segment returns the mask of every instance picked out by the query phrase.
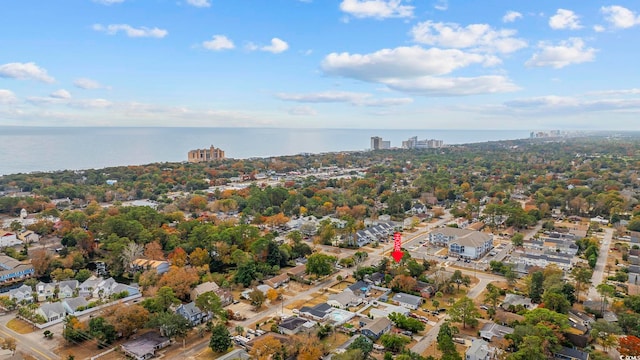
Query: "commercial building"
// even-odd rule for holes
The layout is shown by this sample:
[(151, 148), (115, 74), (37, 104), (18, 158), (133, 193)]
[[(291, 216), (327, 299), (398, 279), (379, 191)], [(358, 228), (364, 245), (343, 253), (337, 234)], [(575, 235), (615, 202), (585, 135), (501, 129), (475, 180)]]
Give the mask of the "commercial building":
[(473, 259), (477, 259), (490, 251), (493, 247), (493, 235), (471, 230), (447, 227), (435, 229), (429, 233), (429, 241), (434, 244), (448, 247), (450, 255)]
[(15, 259), (5, 255), (0, 255), (0, 283), (11, 282), (17, 280), (24, 279), (33, 276), (34, 272), (34, 267), (30, 264), (24, 264)]
[(442, 140), (430, 139), (418, 140), (417, 136), (414, 136), (405, 141), (402, 142), (402, 148), (407, 149), (420, 149), (437, 148), (441, 148), (444, 144)]
[(209, 149), (200, 149), (192, 150), (188, 152), (188, 162), (192, 163), (207, 162), (213, 161), (220, 160), (225, 158), (225, 152), (222, 150), (211, 145)]

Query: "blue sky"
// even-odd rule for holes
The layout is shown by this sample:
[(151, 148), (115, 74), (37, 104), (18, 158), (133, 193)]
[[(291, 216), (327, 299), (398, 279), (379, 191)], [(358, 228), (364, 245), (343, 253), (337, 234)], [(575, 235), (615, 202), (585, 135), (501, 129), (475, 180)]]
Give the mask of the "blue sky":
[(403, 0), (41, 0), (4, 0), (0, 36), (0, 125), (41, 126), (162, 126), (452, 129), (575, 129), (640, 130), (640, 51), (640, 2), (628, 0), (604, 1)]

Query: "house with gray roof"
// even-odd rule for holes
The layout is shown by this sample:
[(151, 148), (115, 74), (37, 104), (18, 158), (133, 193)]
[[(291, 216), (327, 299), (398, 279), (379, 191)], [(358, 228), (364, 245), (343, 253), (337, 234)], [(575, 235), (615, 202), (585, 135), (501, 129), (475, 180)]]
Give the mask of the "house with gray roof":
[(376, 340), (386, 333), (390, 331), (392, 323), (388, 318), (384, 318), (380, 317), (382, 318), (377, 318), (371, 321), (360, 329), (360, 333), (372, 339)]
[(505, 335), (514, 333), (514, 329), (506, 326), (499, 325), (493, 322), (488, 322), (490, 323), (486, 323), (480, 331), (481, 338), (485, 340), (490, 342), (494, 339), (503, 339)]
[(78, 280), (66, 280), (64, 281), (60, 281), (58, 284), (58, 298), (61, 299), (69, 298), (74, 297), (76, 293), (79, 288), (79, 284)]
[(195, 326), (199, 324), (203, 323), (207, 321), (211, 318), (211, 314), (202, 310), (195, 305), (195, 302), (191, 302), (187, 304), (181, 304), (176, 308), (175, 312), (183, 317), (188, 321), (191, 326)]
[(304, 325), (309, 321), (299, 317), (289, 317), (289, 318), (282, 320), (278, 326), (278, 331), (283, 334), (290, 335), (294, 335), (298, 333), (304, 329)]
[(49, 322), (64, 318), (67, 314), (65, 309), (61, 302), (55, 302), (53, 303), (46, 303), (41, 305), (36, 311), (37, 313), (41, 315), (45, 318), (46, 322)]
[(9, 298), (17, 303), (21, 303), (23, 302), (30, 303), (34, 301), (33, 290), (30, 286), (24, 284), (16, 289), (9, 290)]
[(55, 285), (50, 283), (38, 282), (36, 285), (36, 291), (38, 299), (40, 302), (48, 300), (54, 297), (55, 295)]
[(215, 282), (211, 281), (207, 282), (205, 282), (198, 285), (191, 291), (190, 296), (191, 300), (194, 301), (201, 295), (204, 293), (209, 292), (214, 292), (219, 289), (219, 287)]
[(250, 358), (249, 354), (243, 349), (237, 349), (233, 350), (228, 353), (218, 357), (217, 358), (216, 360), (249, 360)]
[(467, 350), (465, 354), (465, 360), (488, 360), (493, 359), (496, 352), (495, 348), (490, 346), (485, 340), (473, 338), (471, 346)]
[(61, 302), (65, 310), (68, 314), (74, 315), (76, 312), (84, 310), (88, 304), (88, 301), (83, 297), (76, 297), (72, 298), (69, 298), (65, 299)]
[(404, 293), (397, 293), (392, 297), (392, 301), (396, 304), (410, 309), (417, 310), (421, 306), (423, 302), (423, 298), (421, 297)]
[(562, 349), (554, 354), (554, 359), (559, 360), (589, 360), (589, 353), (585, 352), (575, 349), (566, 347), (562, 347)]
[(371, 285), (368, 283), (364, 281), (360, 280), (346, 288), (345, 291), (349, 291), (358, 296), (362, 297), (366, 297), (366, 293), (370, 290)]
[(429, 233), (429, 241), (434, 244), (445, 246), (449, 247), (449, 254), (455, 256), (472, 259), (477, 259), (490, 251), (493, 247), (493, 236), (494, 235), (472, 230), (447, 227), (442, 228), (436, 228)]
[(327, 302), (330, 306), (335, 307), (342, 309), (350, 307), (354, 307), (359, 305), (362, 303), (363, 299), (350, 291), (342, 291), (341, 293), (329, 295)]
[(316, 321), (321, 321), (326, 320), (328, 316), (333, 310), (331, 306), (326, 303), (321, 303), (311, 307), (307, 306), (300, 308), (299, 312), (300, 316), (306, 317)]
[(640, 285), (640, 266), (638, 265), (631, 265), (628, 267), (629, 271), (628, 276), (628, 280), (627, 282), (632, 285)]
[(532, 303), (531, 299), (523, 296), (511, 293), (507, 293), (502, 304), (500, 305), (503, 309), (508, 311), (512, 306), (514, 307), (521, 306), (526, 309), (533, 309), (537, 306)]
[(128, 356), (136, 360), (146, 360), (154, 357), (157, 351), (170, 345), (170, 339), (162, 336), (154, 332), (149, 332), (140, 336), (136, 339), (129, 341), (121, 346), (124, 353)]

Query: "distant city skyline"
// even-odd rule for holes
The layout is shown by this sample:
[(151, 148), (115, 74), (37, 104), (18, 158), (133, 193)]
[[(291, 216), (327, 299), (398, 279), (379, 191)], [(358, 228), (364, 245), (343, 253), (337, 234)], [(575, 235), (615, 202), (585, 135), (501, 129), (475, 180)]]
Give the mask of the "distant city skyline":
[(633, 0), (534, 2), (427, 0), (278, 0), (264, 1), (180, 0), (80, 0), (64, 1), (27, 0), (5, 2), (0, 30), (0, 126), (103, 126), (402, 129), (486, 129), (640, 130), (640, 75), (636, 70), (640, 53), (635, 45), (640, 39), (640, 4)]

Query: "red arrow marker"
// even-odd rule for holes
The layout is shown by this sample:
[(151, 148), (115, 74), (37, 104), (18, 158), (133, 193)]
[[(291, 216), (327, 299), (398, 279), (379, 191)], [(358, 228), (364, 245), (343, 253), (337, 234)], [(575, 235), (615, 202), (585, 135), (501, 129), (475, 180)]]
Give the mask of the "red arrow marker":
[(392, 253), (391, 254), (394, 259), (396, 263), (400, 262), (403, 256), (403, 253), (401, 249), (401, 233), (397, 232), (395, 233), (394, 234), (394, 249)]

